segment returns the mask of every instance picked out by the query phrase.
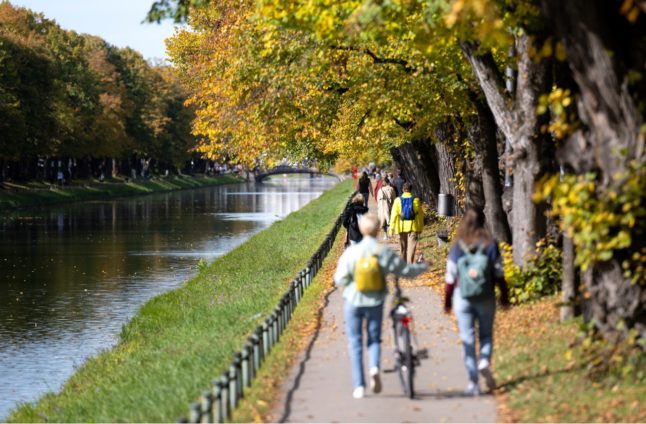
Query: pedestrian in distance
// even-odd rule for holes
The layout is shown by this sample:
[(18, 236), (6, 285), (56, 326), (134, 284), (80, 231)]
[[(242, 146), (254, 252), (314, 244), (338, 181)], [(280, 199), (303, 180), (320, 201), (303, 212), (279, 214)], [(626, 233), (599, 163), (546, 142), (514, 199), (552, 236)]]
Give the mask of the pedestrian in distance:
[(388, 230), (391, 211), (396, 195), (395, 189), (390, 185), (390, 181), (388, 178), (384, 178), (383, 183), (377, 194), (377, 211), (380, 228), (384, 231), (384, 239), (388, 239)]
[[(505, 307), (509, 306), (508, 289), (505, 281), (498, 243), (485, 226), (485, 217), (482, 209), (468, 208), (458, 229), (456, 239), (449, 252), (445, 278), (445, 304), (444, 309), (447, 314), (454, 309), (458, 324), (460, 337), (462, 343), (465, 365), (469, 379), (465, 394), (475, 396), (480, 394), (478, 374), (482, 376), (489, 391), (493, 391), (497, 385), (490, 367), (493, 348), (493, 328), (496, 308), (495, 289), (494, 285), (498, 285), (501, 295), (501, 304)], [(475, 342), (475, 324), (476, 320), (478, 324), (479, 358), (476, 357)]]
[(373, 393), (379, 393), (382, 388), (380, 373), (381, 345), (381, 336), (383, 313), (383, 304), (388, 292), (386, 284), (387, 273), (395, 276), (413, 278), (428, 269), (426, 263), (408, 264), (386, 246), (380, 245), (376, 238), (379, 230), (377, 216), (373, 213), (367, 213), (359, 219), (359, 228), (364, 237), (361, 242), (349, 247), (340, 257), (334, 277), (335, 284), (344, 288), (343, 294), (344, 302), (344, 314), (352, 371), (353, 397), (357, 399), (364, 397), (366, 384), (363, 363), (363, 335), (362, 330), (364, 321), (367, 332), (367, 343), (370, 386)]
[(361, 177), (358, 182), (358, 189), (359, 193), (363, 195), (364, 199), (364, 206), (368, 206), (369, 197), (372, 193), (372, 188), (370, 179), (368, 176), (368, 172), (364, 171)]
[(346, 237), (346, 241), (345, 245), (347, 246), (361, 241), (363, 237), (359, 229), (358, 223), (360, 216), (368, 212), (368, 208), (364, 204), (364, 197), (361, 193), (357, 193), (352, 199), (350, 204), (346, 210), (343, 217), (343, 226), (347, 229)]
[(412, 185), (407, 182), (402, 186), (403, 194), (394, 200), (390, 216), (390, 220), (388, 232), (390, 235), (395, 234), (399, 235), (401, 253), (402, 257), (409, 263), (413, 263), (419, 236), (423, 229), (424, 223), (424, 212), (421, 205), (420, 199), (412, 195)]
[(399, 171), (398, 170), (395, 178), (391, 180), (391, 185), (395, 188), (397, 196), (401, 196), (403, 193), (403, 186), (405, 182), (405, 181), (401, 176), (401, 172)]

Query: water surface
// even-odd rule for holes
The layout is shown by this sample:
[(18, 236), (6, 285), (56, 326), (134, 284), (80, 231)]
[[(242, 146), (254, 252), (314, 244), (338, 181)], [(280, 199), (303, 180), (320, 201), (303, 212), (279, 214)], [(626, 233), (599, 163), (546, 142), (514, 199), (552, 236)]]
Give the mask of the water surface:
[(147, 299), (177, 287), (193, 275), (200, 260), (210, 261), (226, 253), (256, 233), (301, 207), (337, 182), (332, 178), (274, 178), (262, 184), (248, 183), (146, 196), (137, 198), (76, 204), (0, 216), (0, 421), (16, 403), (32, 401), (48, 391), (57, 391), (63, 383), (84, 360), (115, 343), (121, 328)]

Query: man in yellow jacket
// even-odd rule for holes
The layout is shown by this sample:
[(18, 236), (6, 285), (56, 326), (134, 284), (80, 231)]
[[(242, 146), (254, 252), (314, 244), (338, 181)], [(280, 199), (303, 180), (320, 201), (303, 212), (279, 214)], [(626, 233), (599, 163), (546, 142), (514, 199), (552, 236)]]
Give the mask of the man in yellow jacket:
[(414, 263), (414, 259), (419, 235), (422, 231), (424, 224), (424, 213), (419, 198), (412, 196), (412, 185), (407, 181), (403, 186), (403, 192), (401, 196), (395, 199), (391, 212), (390, 219), (389, 234), (399, 234), (401, 253), (402, 258), (409, 263)]

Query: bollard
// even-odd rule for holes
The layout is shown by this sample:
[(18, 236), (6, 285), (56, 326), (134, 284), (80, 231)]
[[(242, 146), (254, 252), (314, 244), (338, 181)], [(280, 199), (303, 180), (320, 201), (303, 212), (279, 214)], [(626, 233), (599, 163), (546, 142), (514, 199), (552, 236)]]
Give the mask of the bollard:
[(213, 421), (211, 413), (212, 411), (212, 396), (210, 391), (205, 391), (201, 398), (201, 416), (200, 423), (212, 423)]

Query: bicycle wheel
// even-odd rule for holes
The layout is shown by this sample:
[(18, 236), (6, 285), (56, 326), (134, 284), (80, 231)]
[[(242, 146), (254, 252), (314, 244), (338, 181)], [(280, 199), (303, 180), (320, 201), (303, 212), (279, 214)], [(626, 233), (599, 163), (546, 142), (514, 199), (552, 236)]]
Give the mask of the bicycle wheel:
[(397, 322), (396, 326), (397, 342), (397, 347), (399, 358), (397, 366), (399, 376), (403, 391), (410, 399), (414, 398), (414, 365), (410, 330), (400, 322)]

